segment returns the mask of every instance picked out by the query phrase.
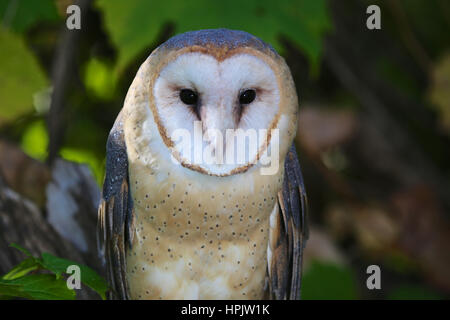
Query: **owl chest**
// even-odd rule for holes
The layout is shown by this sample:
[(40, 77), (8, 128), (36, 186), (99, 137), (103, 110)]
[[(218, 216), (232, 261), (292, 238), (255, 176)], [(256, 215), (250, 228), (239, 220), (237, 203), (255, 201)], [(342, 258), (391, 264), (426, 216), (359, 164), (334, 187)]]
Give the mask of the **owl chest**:
[[(209, 188), (197, 182), (180, 183), (177, 179), (168, 179), (156, 188), (145, 188), (145, 183), (138, 180), (132, 191), (135, 205), (135, 235), (132, 250), (129, 251), (127, 261), (127, 274), (131, 293), (134, 298), (149, 299), (231, 299), (262, 298), (267, 264), (267, 251), (269, 216), (276, 202), (276, 197), (279, 185), (277, 179), (266, 183), (253, 185), (253, 189), (231, 183)], [(139, 183), (144, 184), (141, 189)]]

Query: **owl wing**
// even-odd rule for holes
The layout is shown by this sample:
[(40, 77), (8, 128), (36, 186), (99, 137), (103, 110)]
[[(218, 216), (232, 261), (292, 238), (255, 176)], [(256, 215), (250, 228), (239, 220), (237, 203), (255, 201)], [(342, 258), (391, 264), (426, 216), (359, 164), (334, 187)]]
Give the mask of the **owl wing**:
[(107, 279), (111, 287), (109, 298), (116, 299), (129, 299), (129, 291), (127, 287), (126, 274), (126, 255), (127, 249), (131, 246), (133, 233), (131, 229), (132, 225), (133, 211), (132, 199), (129, 190), (128, 163), (128, 159), (124, 137), (122, 117), (122, 112), (118, 117), (110, 133), (107, 143), (106, 173), (103, 189), (102, 198), (99, 208), (98, 215), (98, 229), (97, 233), (98, 243), (98, 247), (106, 262)]
[(294, 300), (300, 298), (300, 293), (302, 269), (302, 260), (303, 250), (308, 236), (307, 221), (307, 198), (305, 190), (300, 166), (294, 144), (293, 144), (288, 153), (285, 162), (285, 176), (282, 189), (278, 195), (278, 207), (276, 207), (271, 217), (269, 255), (269, 267), (268, 269), (270, 298), (280, 300), (285, 299)]

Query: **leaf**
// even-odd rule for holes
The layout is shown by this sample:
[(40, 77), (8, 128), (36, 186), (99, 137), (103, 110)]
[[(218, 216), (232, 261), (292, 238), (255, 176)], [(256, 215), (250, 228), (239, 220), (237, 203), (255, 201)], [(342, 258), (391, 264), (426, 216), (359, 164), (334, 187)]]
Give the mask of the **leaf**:
[(387, 299), (394, 300), (439, 300), (444, 298), (436, 293), (424, 287), (415, 285), (403, 285), (395, 288), (388, 294)]
[(84, 78), (84, 82), (87, 88), (94, 96), (105, 100), (112, 99), (114, 95), (116, 82), (116, 77), (111, 66), (104, 62), (100, 60), (93, 58), (87, 64), (85, 68)]
[(76, 296), (75, 291), (68, 288), (65, 280), (62, 278), (57, 279), (54, 275), (46, 274), (39, 274), (35, 275), (29, 275), (12, 280), (0, 280), (0, 295), (8, 297), (19, 297), (28, 299), (45, 300), (74, 300)]
[(100, 276), (92, 269), (84, 265), (79, 264), (75, 262), (57, 257), (52, 255), (48, 253), (43, 253), (42, 258), (44, 267), (51, 271), (59, 276), (64, 273), (66, 273), (67, 268), (72, 265), (76, 265), (80, 267), (81, 278), (81, 282), (89, 287), (98, 293), (102, 298), (102, 299), (106, 299), (106, 291), (108, 290), (108, 286), (104, 279)]
[(10, 33), (0, 26), (0, 118), (0, 122), (12, 120), (25, 113), (33, 111), (33, 94), (46, 87), (47, 83), (46, 77), (36, 59), (29, 50), (20, 36)]
[(313, 300), (343, 300), (356, 299), (357, 297), (356, 283), (353, 275), (350, 269), (331, 263), (325, 263), (316, 261), (312, 261), (310, 266), (305, 272), (303, 277), (302, 292), (302, 298), (306, 300), (312, 299)]
[[(23, 261), (22, 263), (15, 267), (6, 275), (1, 279), (8, 282), (0, 283), (0, 296), (10, 296), (28, 298), (28, 299), (35, 298), (34, 296), (27, 296), (27, 287), (24, 289), (19, 286), (24, 285), (29, 283), (10, 282), (14, 279), (15, 281), (29, 276), (24, 277), (26, 269), (32, 267), (32, 262), (24, 262), (30, 260), (35, 263), (36, 268), (47, 270), (55, 274), (56, 276), (51, 276), (55, 279), (64, 283), (65, 288), (67, 288), (66, 281), (61, 276), (66, 273), (68, 267), (74, 265), (78, 266), (80, 269), (81, 282), (95, 291), (100, 295), (102, 299), (106, 300), (106, 291), (108, 290), (108, 286), (105, 280), (92, 269), (86, 266), (67, 259), (60, 258), (48, 253), (44, 253), (41, 255), (41, 259), (33, 257), (29, 251), (16, 244), (12, 244), (9, 246), (16, 248), (25, 254), (30, 258)], [(55, 296), (61, 293), (60, 290), (59, 284), (51, 282), (39, 281), (36, 280), (33, 290), (38, 290), (40, 283), (43, 287), (39, 289), (46, 291), (47, 289), (47, 294), (54, 294)], [(67, 292), (66, 296), (62, 296), (61, 299), (67, 298)], [(19, 271), (22, 276), (19, 278)], [(56, 292), (52, 292), (53, 288)]]
[(30, 124), (26, 129), (22, 135), (21, 143), (21, 147), (24, 152), (31, 157), (43, 161), (47, 158), (47, 151), (49, 139), (46, 126), (43, 120), (39, 120)]
[(144, 49), (153, 44), (163, 25), (174, 21), (177, 33), (193, 30), (219, 28), (239, 29), (251, 33), (269, 43), (280, 51), (281, 47), (280, 35), (285, 36), (305, 52), (310, 61), (313, 68), (317, 68), (322, 49), (322, 37), (331, 28), (331, 24), (325, 0), (310, 1), (306, 0), (293, 1), (289, 0), (280, 0), (276, 1), (268, 0), (235, 0), (221, 1), (199, 0), (188, 1), (178, 0), (155, 1), (139, 0), (126, 1), (118, 0), (99, 0), (96, 5), (103, 11), (106, 28), (109, 32), (112, 40), (119, 50), (118, 68), (119, 72)]
[(32, 254), (26, 249), (19, 245), (15, 243), (11, 243), (10, 246), (11, 247), (12, 247), (20, 251), (26, 255), (27, 256), (31, 258), (37, 259), (35, 258), (34, 258)]
[(56, 21), (60, 18), (57, 10), (54, 1), (50, 0), (28, 1), (24, 0), (8, 0), (4, 1), (0, 1), (0, 16), (3, 26), (8, 27), (17, 32), (23, 32), (25, 31), (39, 21)]
[(36, 270), (40, 268), (40, 264), (37, 262), (35, 258), (29, 258), (24, 260), (19, 264), (12, 269), (0, 279), (7, 280), (13, 280), (20, 277), (24, 276), (30, 272)]

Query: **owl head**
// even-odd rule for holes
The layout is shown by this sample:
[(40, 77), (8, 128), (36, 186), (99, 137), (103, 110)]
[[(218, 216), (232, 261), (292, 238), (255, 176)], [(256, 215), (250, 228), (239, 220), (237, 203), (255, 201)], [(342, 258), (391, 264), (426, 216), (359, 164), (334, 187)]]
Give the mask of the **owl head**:
[[(149, 108), (162, 141), (172, 157), (185, 167), (204, 174), (219, 176), (226, 176), (244, 172), (259, 164), (264, 155), (275, 154), (275, 161), (282, 163), (295, 135), (298, 104), (296, 91), (288, 66), (272, 47), (253, 35), (242, 31), (216, 29), (189, 32), (175, 36), (157, 48), (149, 57), (145, 64), (149, 70), (148, 93)], [(206, 161), (205, 154), (212, 155), (213, 161)]]

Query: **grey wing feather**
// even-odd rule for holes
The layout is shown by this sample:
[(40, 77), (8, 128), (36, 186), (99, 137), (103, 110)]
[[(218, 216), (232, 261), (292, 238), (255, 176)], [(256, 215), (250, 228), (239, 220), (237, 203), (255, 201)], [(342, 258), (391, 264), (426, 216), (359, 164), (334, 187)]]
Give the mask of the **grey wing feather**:
[(107, 147), (106, 174), (103, 188), (102, 199), (99, 207), (98, 228), (98, 243), (99, 249), (105, 260), (108, 281), (111, 287), (109, 298), (114, 299), (129, 299), (129, 292), (126, 277), (126, 252), (131, 247), (133, 231), (132, 230), (133, 206), (129, 188), (128, 163), (128, 159), (124, 137), (122, 118), (120, 113), (108, 137)]
[(269, 277), (270, 297), (277, 300), (286, 299), (293, 300), (300, 299), (300, 294), (302, 271), (303, 250), (308, 236), (307, 213), (307, 199), (300, 165), (298, 159), (296, 150), (294, 145), (292, 145), (287, 155), (285, 162), (285, 176), (282, 189), (279, 193), (278, 197), (278, 201), (280, 217), (281, 222), (277, 233), (276, 246), (273, 255)]

